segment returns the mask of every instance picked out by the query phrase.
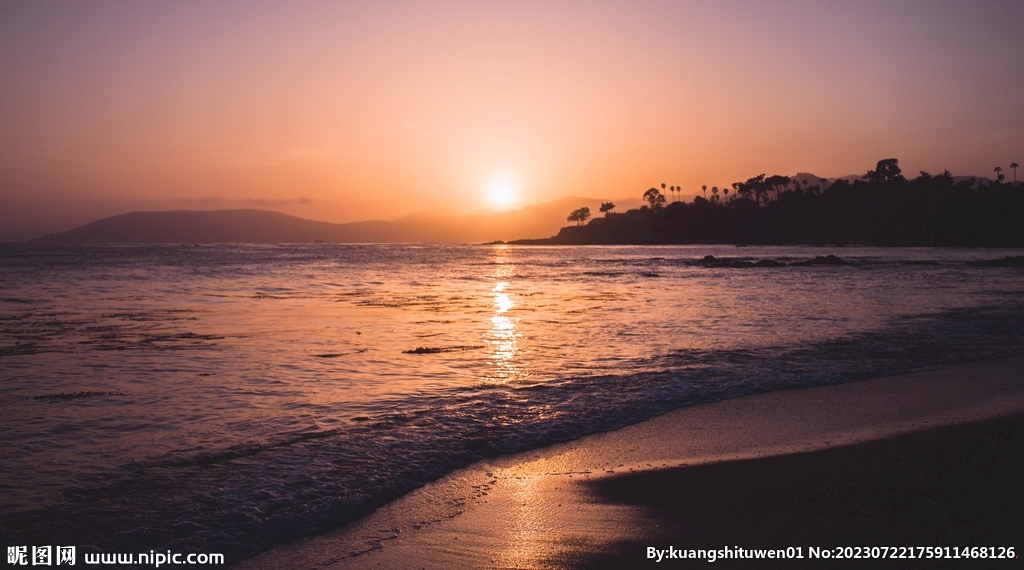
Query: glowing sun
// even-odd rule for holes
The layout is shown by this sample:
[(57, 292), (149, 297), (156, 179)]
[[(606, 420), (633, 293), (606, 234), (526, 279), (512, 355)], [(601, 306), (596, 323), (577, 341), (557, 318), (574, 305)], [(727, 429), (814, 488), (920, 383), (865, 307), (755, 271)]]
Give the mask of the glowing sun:
[(505, 181), (498, 181), (491, 185), (489, 193), (489, 201), (493, 206), (500, 207), (508, 206), (516, 201), (515, 188), (511, 182)]

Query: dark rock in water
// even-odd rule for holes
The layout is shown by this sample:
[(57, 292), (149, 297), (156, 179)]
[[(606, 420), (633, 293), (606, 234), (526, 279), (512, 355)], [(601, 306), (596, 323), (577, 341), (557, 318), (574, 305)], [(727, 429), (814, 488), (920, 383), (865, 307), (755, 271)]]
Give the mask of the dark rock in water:
[(818, 256), (811, 260), (800, 262), (795, 262), (790, 265), (797, 266), (829, 265), (843, 265), (847, 263), (844, 260), (834, 255), (831, 254), (827, 256)]
[(643, 276), (641, 277), (650, 278), (656, 278), (660, 277), (660, 274), (651, 272), (647, 272), (640, 274)]
[(834, 255), (830, 255), (823, 257), (819, 256), (810, 261), (811, 264), (822, 265), (839, 265), (846, 264), (845, 260)]
[(416, 349), (406, 350), (402, 353), (409, 354), (432, 354), (452, 352), (457, 352), (473, 350), (485, 348), (483, 345), (471, 345), (469, 346), (432, 347), (417, 347)]
[(123, 392), (103, 391), (80, 391), (78, 392), (51, 394), (35, 396), (31, 399), (38, 400), (48, 400), (52, 401), (63, 400), (68, 400), (86, 398), (100, 396), (126, 396), (127, 394)]
[(999, 259), (985, 260), (968, 262), (969, 265), (981, 267), (1024, 267), (1024, 256), (1009, 256)]
[(317, 358), (337, 358), (345, 355), (341, 353), (326, 353), (324, 354), (314, 354), (313, 356)]
[[(705, 267), (722, 268), (767, 268), (786, 267), (787, 263), (769, 259), (765, 259), (754, 262), (740, 259), (716, 258), (711, 255), (707, 255), (696, 263)], [(841, 265), (847, 262), (834, 255), (827, 256), (819, 256), (807, 261), (790, 263), (790, 265), (795, 266), (824, 265)]]
[(713, 256), (709, 255), (697, 263), (708, 267), (721, 268), (739, 268), (754, 267), (754, 262), (732, 259), (718, 259)]

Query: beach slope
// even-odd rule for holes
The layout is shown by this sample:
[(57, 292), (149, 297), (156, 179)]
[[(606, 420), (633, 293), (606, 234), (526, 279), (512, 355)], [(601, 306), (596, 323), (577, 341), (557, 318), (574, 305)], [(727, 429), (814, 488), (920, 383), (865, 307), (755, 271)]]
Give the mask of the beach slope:
[[(805, 547), (864, 546), (1012, 546), (1022, 536), (1019, 446), (1024, 429), (1024, 357), (960, 365), (834, 386), (773, 392), (681, 409), (633, 426), (534, 451), (481, 462), (443, 478), (340, 530), (280, 547), (238, 564), (240, 568), (615, 568), (647, 565), (646, 548)], [(782, 561), (785, 567), (815, 566), (806, 561)]]

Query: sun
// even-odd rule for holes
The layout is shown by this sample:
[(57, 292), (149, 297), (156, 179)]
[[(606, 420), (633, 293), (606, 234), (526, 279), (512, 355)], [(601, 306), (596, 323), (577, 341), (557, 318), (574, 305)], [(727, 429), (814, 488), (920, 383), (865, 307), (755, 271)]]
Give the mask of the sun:
[(493, 206), (500, 207), (504, 207), (516, 202), (515, 187), (510, 181), (498, 181), (491, 185), (489, 193), (489, 201)]

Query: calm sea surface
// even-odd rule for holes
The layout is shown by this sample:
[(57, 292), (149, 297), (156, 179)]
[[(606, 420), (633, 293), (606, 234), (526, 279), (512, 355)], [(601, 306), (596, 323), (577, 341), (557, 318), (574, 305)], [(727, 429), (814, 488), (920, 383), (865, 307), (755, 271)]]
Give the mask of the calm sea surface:
[[(490, 455), (527, 449), (625, 425), (682, 406), (784, 387), (829, 384), (950, 363), (1024, 354), (1024, 268), (976, 267), (968, 262), (1023, 254), (1018, 250), (689, 246), (667, 247), (549, 247), (404, 245), (160, 246), (4, 246), (0, 248), (0, 534), (4, 544), (78, 544), (124, 551), (224, 552), (231, 561), (289, 539), (333, 528), (450, 471)], [(801, 261), (828, 254), (840, 255), (846, 265), (769, 268), (709, 268), (697, 262), (705, 256), (753, 260)]]

